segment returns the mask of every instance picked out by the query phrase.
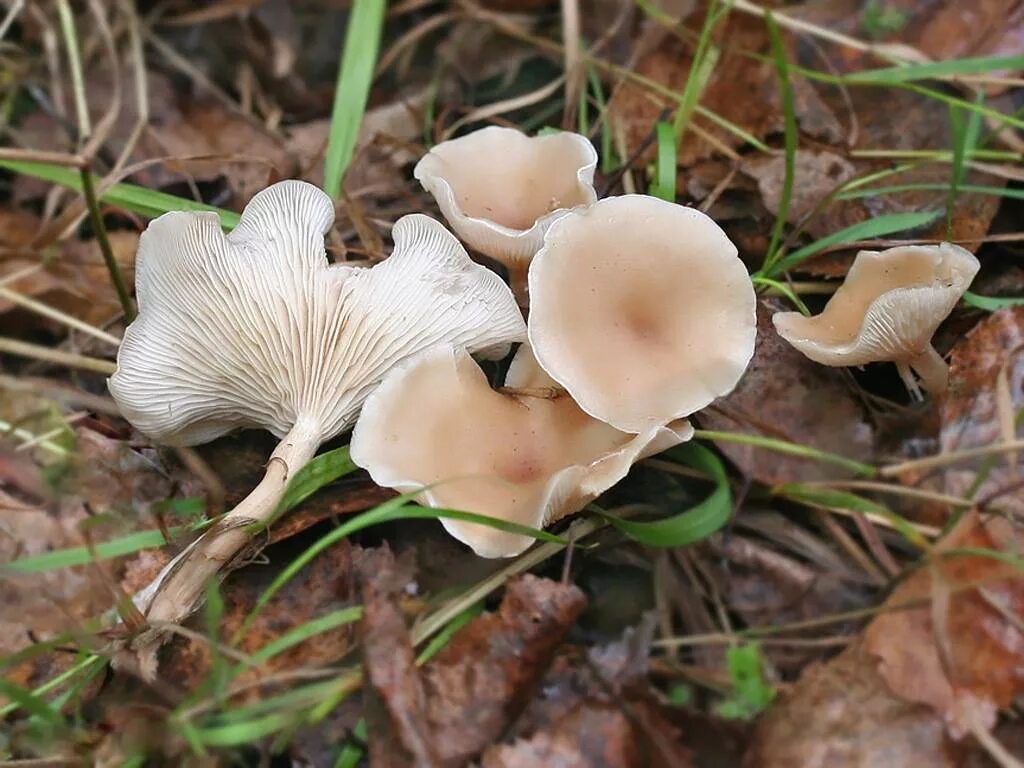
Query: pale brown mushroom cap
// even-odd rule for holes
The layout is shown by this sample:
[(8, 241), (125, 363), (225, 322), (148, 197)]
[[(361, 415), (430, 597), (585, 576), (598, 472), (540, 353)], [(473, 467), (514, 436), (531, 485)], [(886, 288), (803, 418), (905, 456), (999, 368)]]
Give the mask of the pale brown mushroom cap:
[(564, 132), (532, 137), (512, 128), (491, 126), (434, 146), (416, 165), (413, 175), (435, 198), (442, 212), (456, 233), (473, 248), (503, 263), (512, 270), (523, 270), (542, 244), (545, 230), (566, 209), (596, 201), (593, 178), (598, 156), (589, 140), (579, 134)]
[(784, 312), (773, 315), (773, 322), (780, 336), (812, 360), (828, 366), (856, 366), (872, 362), (909, 360), (930, 351), (933, 333), (956, 305), (980, 268), (979, 260), (967, 250), (948, 242), (935, 246), (901, 246), (882, 251), (862, 251), (858, 253), (843, 283), (819, 315), (807, 317), (797, 312)]
[(458, 241), (439, 222), (422, 215), (405, 216), (395, 224), (393, 255), (371, 269), (327, 264), (323, 238), (334, 218), (333, 203), (320, 189), (300, 181), (283, 181), (257, 194), (247, 206), (236, 229), (225, 236), (214, 213), (168, 213), (151, 222), (139, 244), (136, 279), (139, 315), (126, 332), (109, 388), (125, 417), (142, 432), (165, 444), (192, 445), (207, 441), (238, 427), (263, 427), (281, 438), (299, 424), (315, 445), (351, 425), (363, 401), (393, 365), (437, 344), (501, 353), (525, 335), (524, 321), (509, 289), (496, 274), (472, 262)]
[[(394, 370), (367, 401), (351, 438), (351, 458), (358, 465), (367, 469), (377, 484), (404, 492), (423, 490), (420, 499), (429, 506), (474, 512), (539, 529), (579, 510), (626, 475), (633, 462), (691, 438), (693, 431), (686, 420), (650, 429), (639, 435), (626, 434), (588, 416), (563, 392), (556, 396), (509, 394), (491, 388), (482, 370), (464, 350), (434, 349)], [(444, 519), (443, 524), (452, 535), (486, 557), (514, 556), (528, 547), (534, 539), (473, 523)], [(513, 374), (505, 385), (519, 389), (543, 387), (550, 383), (531, 358), (530, 349), (525, 344), (517, 354)]]
[(699, 211), (642, 194), (607, 198), (587, 208), (574, 210), (553, 224), (529, 270), (530, 312), (528, 325), (530, 341), (540, 365), (567, 390), (586, 412), (624, 431), (637, 432), (692, 414), (733, 389), (752, 357), (756, 334), (755, 297), (751, 281), (734, 245), (711, 219)]

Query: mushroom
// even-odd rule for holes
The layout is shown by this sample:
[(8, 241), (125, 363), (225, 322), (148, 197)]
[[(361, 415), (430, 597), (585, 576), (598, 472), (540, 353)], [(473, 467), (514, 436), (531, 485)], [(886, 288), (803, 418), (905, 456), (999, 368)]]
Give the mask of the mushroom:
[[(539, 529), (579, 510), (626, 475), (634, 462), (692, 438), (693, 430), (686, 420), (648, 428), (639, 434), (627, 434), (589, 416), (538, 367), (527, 344), (516, 353), (502, 392), (492, 389), (481, 369), (464, 350), (437, 347), (396, 368), (367, 400), (351, 438), (351, 459), (368, 470), (376, 484), (406, 492), (420, 491), (420, 501), (432, 507), (468, 511)], [(441, 519), (448, 532), (483, 557), (509, 557), (520, 553), (534, 541), (531, 537), (455, 519)]]
[(882, 251), (859, 251), (843, 283), (818, 315), (808, 317), (796, 312), (775, 313), (773, 322), (779, 335), (810, 359), (827, 366), (858, 366), (871, 362), (894, 361), (905, 384), (915, 398), (920, 399), (921, 394), (912, 372), (916, 372), (924, 388), (933, 393), (944, 392), (948, 383), (948, 366), (930, 343), (939, 324), (947, 317), (969, 286), (981, 266), (976, 257), (964, 248), (948, 243), (933, 246), (901, 246)]
[(691, 414), (733, 389), (752, 357), (756, 332), (755, 297), (751, 281), (734, 245), (711, 219), (699, 211), (642, 194), (608, 198), (567, 214), (552, 225), (529, 270), (530, 312), (527, 331), (540, 366), (571, 395), (588, 414), (624, 431), (637, 433)]
[(589, 140), (577, 133), (563, 132), (531, 137), (515, 129), (491, 126), (434, 146), (416, 165), (413, 175), (436, 200), (443, 214), (456, 233), (471, 247), (505, 265), (508, 270), (510, 282), (521, 304), (527, 303), (526, 274), (530, 261), (542, 244), (545, 231), (566, 209), (592, 203), (596, 200), (593, 178), (598, 156)]
[(320, 444), (350, 427), (366, 397), (395, 364), (436, 345), (453, 345), (484, 354), (504, 355), (510, 343), (524, 338), (524, 323), (510, 290), (497, 275), (471, 261), (459, 242), (440, 223), (424, 215), (406, 215), (393, 226), (394, 248), (391, 257), (369, 269), (327, 264), (323, 240), (335, 217), (331, 199), (315, 186), (295, 180), (279, 182), (256, 195), (246, 207), (235, 230), (224, 236), (215, 213), (169, 212), (150, 223), (139, 244), (136, 278), (139, 316), (127, 329), (109, 389), (126, 419), (159, 444), (196, 445), (242, 427), (266, 428), (281, 439), (268, 463), (265, 476), (252, 493), (187, 551), (183, 562), (174, 561), (140, 597), (153, 621), (178, 621), (193, 609), (207, 580), (249, 543), (248, 524), (269, 521), (277, 510), (288, 482), (312, 458)]

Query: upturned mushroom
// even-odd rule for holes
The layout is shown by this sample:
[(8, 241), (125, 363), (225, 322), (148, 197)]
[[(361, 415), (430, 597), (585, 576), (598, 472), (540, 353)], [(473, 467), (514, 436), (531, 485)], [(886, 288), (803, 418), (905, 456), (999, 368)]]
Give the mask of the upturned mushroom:
[[(428, 506), (472, 512), (540, 529), (578, 511), (625, 476), (634, 462), (689, 439), (694, 432), (686, 420), (649, 427), (639, 434), (627, 434), (589, 416), (538, 367), (527, 344), (516, 355), (502, 391), (492, 389), (480, 367), (463, 349), (436, 348), (395, 369), (367, 401), (351, 438), (351, 457), (356, 464), (367, 469), (377, 484), (406, 492), (420, 491), (419, 500)], [(519, 554), (533, 542), (530, 537), (464, 521), (443, 518), (444, 528), (483, 557), (505, 557)]]
[(752, 357), (756, 333), (755, 297), (751, 281), (734, 245), (711, 219), (699, 211), (642, 194), (608, 198), (566, 214), (552, 225), (529, 270), (530, 312), (528, 324), (529, 339), (540, 366), (571, 395), (588, 414), (623, 431), (639, 433), (694, 413), (734, 388)]
[(941, 394), (948, 386), (948, 366), (931, 344), (932, 335), (966, 291), (981, 266), (976, 257), (964, 248), (948, 243), (935, 246), (901, 246), (882, 251), (862, 251), (858, 253), (843, 283), (818, 315), (809, 317), (796, 312), (775, 313), (773, 322), (779, 335), (810, 359), (827, 366), (858, 366), (873, 362), (893, 361), (912, 396), (920, 399), (921, 395), (914, 373), (920, 377), (922, 386), (929, 392)]
[(451, 227), (470, 247), (504, 264), (508, 270), (510, 282), (520, 303), (526, 304), (526, 274), (530, 261), (542, 244), (545, 231), (567, 209), (592, 203), (596, 200), (593, 178), (598, 156), (589, 140), (579, 134), (566, 132), (530, 137), (515, 129), (492, 126), (435, 145), (416, 165), (413, 175), (435, 199)]
[(214, 213), (167, 213), (152, 222), (140, 240), (136, 276), (139, 316), (127, 329), (109, 388), (126, 419), (157, 443), (194, 446), (241, 427), (265, 428), (280, 438), (262, 480), (249, 496), (187, 551), (183, 560), (173, 562), (140, 598), (151, 621), (178, 621), (192, 611), (207, 581), (249, 543), (248, 524), (266, 522), (277, 509), (289, 480), (311, 459), (320, 444), (350, 427), (365, 399), (394, 365), (436, 345), (452, 345), (483, 354), (504, 355), (510, 343), (523, 339), (525, 327), (511, 292), (496, 274), (472, 262), (458, 241), (438, 222), (421, 214), (402, 217), (393, 227), (394, 250), (388, 259), (370, 269), (327, 263), (323, 239), (334, 219), (333, 203), (321, 190), (302, 181), (282, 181), (257, 194), (245, 209), (236, 230), (225, 236)]

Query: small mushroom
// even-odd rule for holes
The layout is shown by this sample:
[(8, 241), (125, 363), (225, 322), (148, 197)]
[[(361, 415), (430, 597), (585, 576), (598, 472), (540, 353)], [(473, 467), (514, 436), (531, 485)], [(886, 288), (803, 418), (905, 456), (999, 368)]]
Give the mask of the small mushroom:
[(779, 335), (810, 359), (827, 366), (857, 366), (872, 362), (893, 361), (909, 391), (918, 399), (922, 396), (911, 371), (916, 372), (924, 388), (933, 393), (944, 392), (948, 383), (948, 366), (930, 343), (934, 332), (964, 294), (980, 267), (977, 257), (963, 248), (947, 242), (936, 246), (900, 246), (879, 252), (863, 251), (858, 253), (843, 283), (818, 315), (808, 317), (796, 312), (775, 313), (773, 322)]
[(566, 132), (530, 137), (515, 129), (491, 126), (436, 145), (415, 165), (414, 176), (434, 198), (454, 231), (472, 248), (499, 261), (507, 267), (511, 285), (521, 303), (526, 303), (526, 274), (530, 261), (542, 244), (545, 231), (568, 208), (593, 203), (597, 197), (592, 183), (598, 156), (589, 140), (579, 134)]
[[(587, 415), (536, 364), (528, 346), (522, 345), (516, 355), (502, 391), (492, 390), (482, 370), (464, 350), (436, 348), (395, 369), (367, 401), (351, 438), (351, 457), (356, 464), (369, 470), (376, 484), (406, 492), (421, 491), (420, 500), (429, 506), (473, 512), (539, 529), (579, 510), (626, 475), (634, 462), (691, 438), (694, 431), (685, 420), (646, 429), (640, 434), (625, 434)], [(533, 542), (530, 537), (459, 520), (442, 519), (447, 531), (483, 557), (508, 557), (520, 553)]]
[(128, 327), (109, 388), (126, 419), (156, 442), (195, 446), (241, 427), (266, 428), (281, 439), (257, 488), (154, 582), (142, 597), (152, 621), (178, 621), (193, 609), (207, 580), (249, 543), (248, 523), (268, 521), (277, 510), (288, 481), (311, 459), (320, 444), (350, 427), (365, 399), (394, 365), (422, 351), (441, 344), (501, 355), (526, 332), (512, 293), (496, 274), (472, 262), (458, 241), (439, 222), (422, 215), (403, 216), (393, 227), (394, 249), (389, 258), (370, 269), (327, 264), (323, 238), (334, 220), (334, 204), (321, 190), (302, 181), (282, 181), (257, 194), (246, 207), (236, 230), (225, 236), (214, 213), (168, 213), (151, 222), (139, 244), (136, 278), (139, 317)]
[(756, 333), (755, 297), (751, 281), (734, 245), (711, 219), (699, 211), (642, 194), (603, 199), (590, 207), (574, 210), (553, 224), (529, 270), (530, 309), (529, 338), (540, 366), (567, 390), (585, 412), (621, 430), (637, 433), (692, 414), (733, 389), (752, 358)]

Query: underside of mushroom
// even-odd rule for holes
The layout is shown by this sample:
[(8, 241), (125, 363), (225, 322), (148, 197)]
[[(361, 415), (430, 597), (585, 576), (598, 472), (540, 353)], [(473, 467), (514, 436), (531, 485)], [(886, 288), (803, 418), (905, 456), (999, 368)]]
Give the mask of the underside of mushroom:
[(579, 134), (567, 132), (531, 137), (515, 129), (492, 126), (437, 144), (417, 164), (414, 175), (434, 197), (446, 219), (458, 235), (474, 249), (502, 263), (508, 269), (510, 282), (521, 304), (527, 304), (526, 277), (530, 261), (542, 244), (545, 231), (566, 209), (593, 203), (597, 197), (592, 183), (598, 157), (590, 141)]
[(152, 622), (180, 620), (194, 608), (208, 578), (227, 566), (250, 542), (249, 526), (272, 519), (289, 480), (311, 459), (320, 444), (351, 426), (363, 402), (393, 366), (439, 344), (499, 356), (525, 335), (524, 322), (509, 289), (498, 276), (471, 261), (457, 240), (439, 222), (422, 215), (408, 215), (395, 223), (393, 255), (369, 270), (327, 263), (323, 238), (333, 221), (333, 203), (318, 187), (290, 180), (272, 186), (252, 198), (234, 232), (224, 236), (214, 213), (169, 213), (152, 222), (141, 240), (137, 261), (138, 318), (127, 330), (109, 387), (123, 414), (134, 426), (158, 442), (175, 445), (197, 445), (239, 427), (264, 427), (282, 439), (268, 462), (266, 475), (253, 493), (166, 569), (139, 599)]
[[(492, 389), (480, 367), (462, 350), (437, 348), (394, 370), (367, 402), (352, 437), (351, 452), (354, 463), (367, 469), (377, 484), (406, 492), (421, 491), (420, 500), (432, 507), (467, 511), (539, 529), (583, 508), (589, 502), (624, 477), (634, 462), (691, 438), (693, 431), (686, 420), (655, 427), (638, 434), (627, 434), (589, 416), (537, 366), (526, 344), (518, 352), (502, 391)], [(442, 519), (447, 530), (483, 557), (503, 557), (518, 554), (533, 542), (530, 537), (456, 519)]]
[(980, 266), (973, 254), (956, 245), (944, 243), (934, 246), (902, 246), (879, 252), (860, 251), (843, 282), (819, 315), (805, 316), (797, 312), (776, 313), (773, 318), (776, 329), (783, 338), (812, 360), (829, 366), (855, 366), (884, 361), (894, 362), (910, 392), (919, 398), (920, 392), (913, 373), (919, 375), (923, 388), (933, 393), (943, 393), (948, 383), (947, 365), (932, 345), (932, 338), (939, 325), (950, 313), (969, 286)]

